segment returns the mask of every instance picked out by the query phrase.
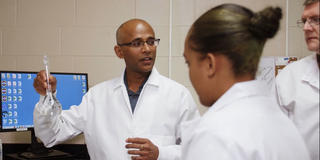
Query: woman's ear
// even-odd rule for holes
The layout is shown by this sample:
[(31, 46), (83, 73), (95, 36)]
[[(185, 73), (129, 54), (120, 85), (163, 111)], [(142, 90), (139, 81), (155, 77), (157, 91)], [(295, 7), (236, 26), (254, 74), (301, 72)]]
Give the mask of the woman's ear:
[(216, 72), (217, 58), (214, 54), (210, 53), (209, 52), (206, 56), (207, 70), (208, 77), (210, 78), (214, 76)]
[(114, 48), (114, 50), (118, 58), (119, 57), (121, 59), (123, 59), (124, 56), (122, 51), (120, 47), (121, 46), (115, 45)]

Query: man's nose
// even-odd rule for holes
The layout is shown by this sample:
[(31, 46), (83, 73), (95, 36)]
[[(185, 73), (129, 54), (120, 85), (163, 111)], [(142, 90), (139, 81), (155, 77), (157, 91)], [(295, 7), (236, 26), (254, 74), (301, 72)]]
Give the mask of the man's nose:
[(312, 30), (312, 26), (310, 25), (308, 21), (307, 20), (304, 24), (303, 29), (304, 31), (308, 31)]
[(151, 46), (150, 46), (145, 42), (142, 47), (143, 52), (150, 52), (151, 50)]

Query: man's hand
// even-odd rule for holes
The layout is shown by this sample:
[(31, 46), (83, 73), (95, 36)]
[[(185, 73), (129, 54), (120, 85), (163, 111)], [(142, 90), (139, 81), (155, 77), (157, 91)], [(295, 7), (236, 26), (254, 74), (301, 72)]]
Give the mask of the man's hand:
[[(45, 70), (41, 70), (37, 75), (37, 76), (34, 80), (34, 81), (33, 85), (36, 91), (41, 95), (45, 96), (46, 94), (46, 90), (48, 87), (47, 83), (46, 74)], [(56, 78), (50, 75), (49, 80), (49, 82), (51, 86), (52, 93), (54, 93), (56, 90), (57, 81)]]
[(159, 153), (158, 147), (153, 144), (149, 139), (141, 138), (129, 138), (125, 141), (128, 143), (125, 147), (128, 149), (140, 149), (138, 150), (129, 150), (128, 153), (134, 156), (131, 157), (132, 160), (157, 160)]

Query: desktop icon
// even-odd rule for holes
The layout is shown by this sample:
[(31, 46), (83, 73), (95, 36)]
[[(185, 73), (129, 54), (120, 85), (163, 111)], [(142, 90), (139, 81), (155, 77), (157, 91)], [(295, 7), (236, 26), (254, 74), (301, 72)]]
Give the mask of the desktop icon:
[(12, 97), (10, 96), (7, 97), (8, 102), (11, 102), (12, 101)]
[(3, 118), (9, 117), (8, 116), (8, 112), (6, 111), (2, 111), (3, 113), (2, 114)]
[(22, 89), (19, 88), (18, 90), (18, 94), (22, 94)]
[(13, 89), (13, 94), (16, 94), (17, 92), (17, 90), (15, 89)]
[(18, 81), (18, 86), (21, 87), (22, 86), (22, 82), (20, 81)]
[(12, 109), (12, 104), (8, 104), (8, 109)]
[(2, 102), (7, 102), (7, 96), (2, 96)]
[(11, 94), (12, 92), (12, 91), (9, 87), (7, 90), (8, 94)]
[(2, 88), (2, 92), (0, 93), (5, 94), (7, 93), (7, 89), (6, 88)]
[(2, 87), (6, 87), (7, 83), (6, 85), (6, 81), (1, 81), (1, 85)]
[(13, 87), (16, 87), (17, 86), (17, 82), (15, 81), (13, 81), (12, 84)]
[(16, 119), (14, 119), (14, 124), (18, 124), (18, 120)]

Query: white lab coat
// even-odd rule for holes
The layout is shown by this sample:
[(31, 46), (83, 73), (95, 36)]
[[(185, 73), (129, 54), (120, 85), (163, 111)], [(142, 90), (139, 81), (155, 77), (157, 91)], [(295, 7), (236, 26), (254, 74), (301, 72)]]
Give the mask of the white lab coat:
[(279, 104), (285, 112), (292, 120), (304, 138), (311, 156), (311, 160), (319, 160), (319, 98), (319, 70), (315, 54), (313, 54), (289, 65), (283, 69), (280, 73), (276, 78), (276, 91), (277, 99)]
[[(40, 138), (46, 146), (51, 147), (75, 136), (83, 132), (91, 160), (127, 160), (131, 159), (125, 147), (126, 143), (125, 140), (130, 137), (138, 137), (150, 139), (159, 149), (159, 160), (176, 160), (180, 159), (181, 153), (181, 146), (175, 143), (181, 138), (181, 123), (199, 117), (198, 111), (191, 95), (187, 89), (181, 85), (159, 74), (155, 67), (144, 86), (137, 103), (133, 115), (130, 105), (128, 94), (124, 83), (123, 76), (101, 83), (89, 89), (88, 93), (84, 96), (79, 106), (72, 106), (70, 110), (66, 110), (55, 116), (51, 117), (46, 108), (38, 103), (34, 111), (34, 124), (36, 136)], [(45, 98), (41, 97), (40, 102)]]
[(266, 85), (261, 82), (255, 80), (246, 82), (236, 83), (214, 104), (210, 108), (201, 119), (185, 125), (190, 127), (183, 131), (183, 135), (182, 150), (183, 160), (309, 160), (308, 153), (302, 138), (292, 123), (281, 111), (272, 97), (268, 94)]

